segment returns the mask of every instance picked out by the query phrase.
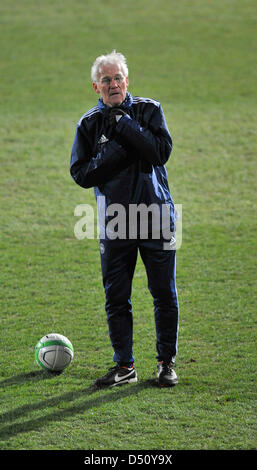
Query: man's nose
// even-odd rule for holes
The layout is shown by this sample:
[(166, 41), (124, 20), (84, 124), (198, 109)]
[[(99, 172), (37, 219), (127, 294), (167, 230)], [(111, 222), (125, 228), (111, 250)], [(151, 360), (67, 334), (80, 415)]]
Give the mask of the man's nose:
[(118, 86), (117, 82), (115, 78), (112, 78), (111, 81), (110, 86), (113, 88)]

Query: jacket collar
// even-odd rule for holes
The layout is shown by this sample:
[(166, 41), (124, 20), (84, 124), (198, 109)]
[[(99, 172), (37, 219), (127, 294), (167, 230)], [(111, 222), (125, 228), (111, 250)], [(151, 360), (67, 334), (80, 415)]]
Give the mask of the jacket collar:
[[(127, 91), (125, 100), (121, 103), (120, 108), (125, 110), (131, 107), (132, 105), (133, 99), (130, 93), (128, 92)], [(102, 99), (101, 97), (98, 101), (98, 107), (100, 111), (104, 113), (110, 110), (110, 107), (104, 104)]]

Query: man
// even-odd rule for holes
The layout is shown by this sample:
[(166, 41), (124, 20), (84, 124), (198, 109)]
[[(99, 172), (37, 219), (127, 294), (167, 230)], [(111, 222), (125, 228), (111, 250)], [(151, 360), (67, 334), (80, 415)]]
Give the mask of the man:
[[(94, 187), (97, 200), (104, 200), (105, 229), (111, 219), (109, 208), (115, 203), (125, 209), (127, 226), (119, 238), (111, 229), (100, 236), (100, 248), (103, 283), (105, 289), (107, 318), (110, 337), (114, 353), (113, 359), (117, 366), (109, 369), (108, 373), (94, 382), (97, 387), (109, 387), (126, 383), (137, 382), (137, 374), (134, 363), (133, 349), (133, 326), (132, 307), (130, 298), (132, 282), (138, 251), (145, 266), (148, 279), (148, 286), (153, 298), (156, 329), (157, 369), (157, 378), (160, 386), (173, 386), (179, 381), (173, 367), (177, 351), (178, 309), (175, 275), (175, 250), (163, 248), (165, 239), (160, 229), (158, 237), (155, 232), (157, 224), (144, 225), (143, 236), (138, 227), (134, 230), (138, 217), (131, 222), (129, 216), (131, 208), (144, 203), (144, 207), (169, 207), (169, 229), (174, 230), (174, 207), (169, 190), (166, 170), (164, 166), (171, 153), (172, 142), (160, 103), (148, 98), (132, 97), (127, 90), (129, 85), (128, 70), (125, 57), (121, 53), (113, 52), (96, 58), (91, 71), (94, 92), (100, 95), (97, 106), (89, 110), (78, 122), (71, 155), (71, 174), (77, 184), (85, 188)], [(148, 224), (151, 217), (149, 212), (146, 217)], [(160, 217), (162, 225), (165, 217)]]

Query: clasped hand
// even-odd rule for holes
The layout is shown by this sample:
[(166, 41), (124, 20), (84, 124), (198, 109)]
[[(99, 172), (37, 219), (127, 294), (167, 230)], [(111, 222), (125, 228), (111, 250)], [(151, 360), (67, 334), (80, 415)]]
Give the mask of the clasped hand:
[(109, 115), (108, 117), (110, 126), (112, 127), (116, 126), (116, 125), (120, 118), (126, 114), (121, 108), (117, 107), (112, 107), (109, 113)]

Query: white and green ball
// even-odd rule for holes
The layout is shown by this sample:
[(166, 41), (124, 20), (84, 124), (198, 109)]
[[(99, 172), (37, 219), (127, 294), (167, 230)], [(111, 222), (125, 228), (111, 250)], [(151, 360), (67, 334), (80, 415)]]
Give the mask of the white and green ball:
[(61, 371), (65, 369), (72, 362), (74, 355), (74, 351), (73, 346), (69, 339), (62, 335), (55, 333), (44, 335), (36, 345), (35, 350), (35, 358), (37, 363), (41, 368), (46, 369), (50, 371)]

